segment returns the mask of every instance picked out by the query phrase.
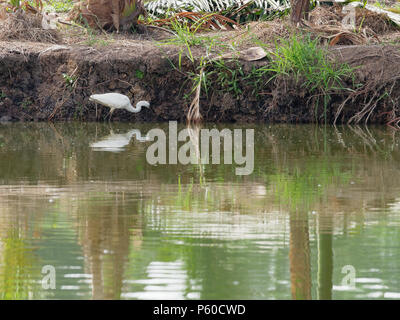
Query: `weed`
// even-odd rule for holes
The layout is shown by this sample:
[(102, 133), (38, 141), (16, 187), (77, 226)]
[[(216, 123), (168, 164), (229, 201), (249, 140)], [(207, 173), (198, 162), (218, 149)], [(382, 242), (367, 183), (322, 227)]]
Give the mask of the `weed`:
[(293, 35), (289, 40), (281, 39), (279, 44), (275, 43), (276, 51), (272, 55), (272, 59), (269, 65), (258, 70), (258, 72), (268, 72), (272, 74), (269, 79), (268, 82), (278, 77), (293, 77), (303, 87), (307, 89), (309, 93), (315, 97), (316, 115), (318, 111), (319, 95), (323, 95), (325, 123), (327, 115), (327, 106), (331, 98), (331, 94), (341, 91), (353, 91), (344, 86), (344, 80), (350, 78), (354, 81), (354, 69), (345, 64), (337, 65), (329, 56), (327, 51), (319, 45), (319, 38), (312, 40), (308, 34), (301, 38), (297, 35)]
[(84, 106), (80, 103), (79, 103), (76, 108), (74, 114), (74, 118), (75, 120), (79, 120), (82, 119), (84, 112)]
[(243, 91), (239, 84), (241, 79), (245, 77), (245, 75), (241, 65), (238, 60), (233, 60), (228, 64), (225, 60), (221, 59), (212, 61), (211, 66), (212, 70), (209, 75), (215, 74), (216, 78), (215, 80), (220, 90), (225, 92), (232, 93), (237, 99), (243, 92)]
[(67, 73), (62, 73), (63, 78), (65, 82), (66, 87), (70, 89), (71, 90), (75, 87), (77, 79), (77, 77), (72, 73), (71, 75), (65, 74)]
[(72, 8), (74, 4), (73, 0), (47, 0), (44, 5), (44, 9), (45, 11), (61, 13), (62, 12), (69, 12)]
[(135, 73), (135, 77), (139, 79), (143, 79), (145, 75), (145, 74), (144, 72), (140, 70), (136, 70)]
[(98, 32), (94, 29), (89, 26), (87, 22), (82, 17), (82, 21), (83, 21), (85, 26), (84, 30), (85, 30), (87, 37), (87, 38), (83, 43), (91, 47), (97, 45), (101, 46), (105, 46), (109, 45), (110, 42), (109, 39), (106, 39), (100, 38)]
[(21, 106), (24, 110), (28, 110), (29, 106), (30, 106), (34, 103), (28, 98), (26, 99), (24, 99), (21, 104)]
[(94, 46), (99, 40), (97, 36), (97, 35), (96, 31), (89, 27), (86, 28), (87, 35), (87, 39), (84, 43), (89, 46)]
[(340, 90), (345, 89), (343, 86), (343, 80), (349, 77), (353, 77), (353, 69), (346, 64), (339, 65), (329, 58), (328, 52), (319, 45), (319, 39), (312, 40), (308, 34), (303, 39), (294, 34), (289, 40), (281, 39), (280, 44), (276, 44), (276, 51), (272, 55), (271, 63), (266, 67), (261, 68), (259, 71), (272, 72), (271, 80), (279, 76), (293, 76), (297, 82), (302, 81), (302, 85), (311, 91), (321, 90), (326, 93), (332, 90)]
[(192, 200), (194, 192), (193, 191), (194, 182), (193, 178), (194, 177), (190, 178), (190, 184), (187, 185), (184, 192), (183, 190), (181, 182), (181, 178), (182, 177), (178, 176), (178, 195), (175, 201), (176, 201), (176, 205), (177, 205), (184, 208), (188, 210), (190, 210), (192, 204)]
[(185, 53), (186, 56), (193, 64), (195, 61), (192, 51), (192, 47), (204, 47), (208, 51), (212, 48), (217, 45), (216, 37), (202, 36), (195, 35), (204, 23), (204, 18), (209, 17), (207, 16), (199, 20), (195, 24), (190, 24), (186, 21), (181, 22), (177, 20), (171, 20), (171, 28), (175, 34), (175, 37), (160, 41), (160, 44), (171, 45), (179, 45), (184, 47), (180, 50), (179, 57), (179, 68), (181, 68), (183, 54)]

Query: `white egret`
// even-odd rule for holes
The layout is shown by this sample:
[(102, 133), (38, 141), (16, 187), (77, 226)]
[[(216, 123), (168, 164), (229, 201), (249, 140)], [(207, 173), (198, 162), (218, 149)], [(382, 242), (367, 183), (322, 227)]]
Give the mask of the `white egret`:
[(128, 111), (133, 113), (137, 113), (141, 111), (142, 107), (150, 108), (150, 103), (147, 101), (139, 101), (136, 105), (136, 107), (133, 107), (130, 101), (129, 97), (119, 93), (106, 93), (104, 94), (94, 94), (90, 96), (89, 101), (92, 101), (108, 107), (110, 108), (109, 116), (110, 116), (109, 120), (111, 120), (111, 116), (115, 109), (124, 109)]
[(130, 141), (134, 135), (138, 141), (142, 142), (146, 141), (150, 141), (150, 138), (146, 136), (142, 136), (140, 130), (136, 129), (133, 129), (123, 134), (116, 134), (111, 130), (109, 135), (98, 141), (91, 143), (90, 146), (94, 151), (98, 151), (119, 152), (124, 151), (124, 149), (130, 142)]

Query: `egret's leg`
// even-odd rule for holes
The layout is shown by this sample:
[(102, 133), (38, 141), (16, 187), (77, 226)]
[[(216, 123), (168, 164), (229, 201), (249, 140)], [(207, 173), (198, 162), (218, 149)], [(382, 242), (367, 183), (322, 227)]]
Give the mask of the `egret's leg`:
[(110, 109), (109, 113), (105, 116), (104, 120), (107, 119), (108, 116), (109, 118), (110, 119), (113, 109), (114, 108), (110, 108)]
[(113, 113), (115, 109), (113, 108), (111, 108), (110, 113), (109, 122), (111, 122), (111, 118)]

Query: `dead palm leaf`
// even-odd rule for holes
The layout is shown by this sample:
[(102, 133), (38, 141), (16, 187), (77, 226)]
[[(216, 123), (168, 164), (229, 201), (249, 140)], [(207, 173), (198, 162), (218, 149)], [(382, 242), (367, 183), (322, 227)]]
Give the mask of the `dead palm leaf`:
[(289, 0), (158, 0), (145, 3), (146, 10), (154, 17), (167, 17), (176, 13), (183, 12), (196, 12), (209, 13), (213, 12), (229, 18), (237, 22), (241, 23), (252, 20), (258, 20), (261, 18), (267, 18), (286, 11), (290, 8), (290, 4)]
[(194, 12), (181, 12), (171, 17), (152, 21), (152, 24), (159, 26), (171, 26), (175, 22), (184, 20), (189, 23), (193, 25), (193, 31), (203, 30), (210, 29), (219, 30), (221, 29), (232, 30), (236, 28), (240, 28), (240, 25), (236, 22), (230, 19), (215, 13), (210, 14)]

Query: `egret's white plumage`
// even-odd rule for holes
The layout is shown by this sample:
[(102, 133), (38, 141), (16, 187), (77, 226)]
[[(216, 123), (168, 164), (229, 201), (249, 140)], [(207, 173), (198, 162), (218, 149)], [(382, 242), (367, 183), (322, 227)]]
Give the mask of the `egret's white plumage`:
[(133, 136), (136, 136), (136, 139), (141, 142), (151, 140), (146, 136), (142, 136), (140, 130), (136, 129), (133, 129), (128, 132), (124, 134), (114, 134), (112, 130), (109, 135), (98, 141), (91, 143), (90, 146), (96, 151), (120, 152), (124, 150), (124, 147), (128, 145)]
[(90, 96), (89, 101), (92, 101), (108, 107), (110, 108), (110, 118), (115, 109), (124, 109), (130, 112), (135, 113), (140, 112), (143, 107), (150, 107), (150, 103), (147, 101), (139, 101), (134, 108), (130, 101), (129, 97), (119, 93), (107, 93), (103, 94), (94, 94)]

